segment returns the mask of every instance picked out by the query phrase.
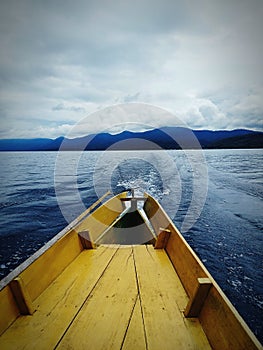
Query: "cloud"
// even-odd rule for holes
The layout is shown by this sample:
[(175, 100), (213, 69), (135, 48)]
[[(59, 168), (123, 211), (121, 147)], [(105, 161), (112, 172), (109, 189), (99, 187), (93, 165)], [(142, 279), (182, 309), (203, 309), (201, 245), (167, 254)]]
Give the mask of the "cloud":
[(68, 111), (79, 112), (84, 113), (86, 111), (85, 108), (78, 106), (72, 106), (74, 105), (68, 106), (63, 103), (59, 103), (59, 104), (53, 107), (52, 110), (55, 111)]
[(128, 103), (138, 101), (140, 94), (140, 92), (138, 92), (132, 95), (128, 95), (123, 97), (123, 101), (124, 103)]
[[(21, 0), (12, 0), (0, 3), (0, 37), (1, 49), (0, 72), (0, 105), (2, 134), (7, 137), (18, 134), (26, 134), (30, 120), (44, 132), (55, 134), (54, 127), (61, 133), (63, 125), (72, 125), (82, 118), (97, 110), (115, 103), (145, 102), (164, 107), (185, 120), (190, 127), (213, 128), (261, 126), (263, 93), (262, 62), (263, 50), (262, 33), (263, 4), (259, 0), (231, 0), (215, 1), (140, 0), (120, 2), (109, 0), (45, 1)], [(95, 123), (92, 119), (89, 124), (91, 132), (105, 126), (105, 121)], [(157, 118), (153, 121), (158, 127), (161, 123), (168, 125), (173, 122), (171, 117), (161, 120)], [(107, 123), (118, 122), (112, 117)], [(143, 123), (149, 122), (145, 115)], [(14, 127), (19, 125), (20, 130)]]

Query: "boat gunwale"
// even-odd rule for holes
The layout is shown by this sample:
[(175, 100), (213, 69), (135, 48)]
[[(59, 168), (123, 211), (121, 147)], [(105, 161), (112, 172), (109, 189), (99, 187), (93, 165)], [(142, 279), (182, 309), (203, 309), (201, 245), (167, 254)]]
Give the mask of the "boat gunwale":
[[(263, 349), (262, 345), (248, 325), (232, 303), (210, 273), (204, 264), (177, 228), (160, 203), (154, 198), (150, 194), (145, 194), (146, 198), (147, 197), (156, 204), (161, 212), (164, 216), (168, 223), (166, 228), (171, 229), (178, 236), (181, 241), (183, 245), (194, 259), (197, 264), (201, 269), (205, 275), (210, 281), (212, 285), (209, 293), (213, 293), (213, 288), (225, 304), (234, 317), (240, 325), (243, 330), (252, 342), (256, 349)], [(165, 248), (166, 253), (173, 264), (175, 270), (179, 277), (183, 286), (186, 291), (190, 300), (193, 298), (187, 289), (185, 282), (181, 277), (181, 272), (178, 271), (174, 263), (171, 253), (167, 247), (168, 243)], [(149, 218), (150, 222), (152, 220)], [(198, 276), (201, 278), (203, 276)]]
[(83, 221), (97, 209), (97, 207), (105, 204), (110, 201), (114, 198), (118, 197), (119, 195), (112, 197), (103, 203), (104, 199), (112, 193), (109, 190), (88, 208), (75, 219), (71, 222), (53, 237), (49, 241), (36, 251), (24, 261), (20, 264), (7, 275), (2, 279), (0, 281), (0, 291), (4, 289), (11, 281), (17, 277), (35, 261), (41, 256), (56, 243), (62, 238), (72, 231), (78, 225)]

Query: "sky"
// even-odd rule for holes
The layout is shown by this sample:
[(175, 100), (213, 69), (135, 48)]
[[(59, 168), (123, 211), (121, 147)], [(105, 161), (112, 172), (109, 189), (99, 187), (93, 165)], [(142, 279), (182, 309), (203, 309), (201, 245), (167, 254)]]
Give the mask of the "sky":
[[(245, 128), (257, 130), (263, 130), (263, 0), (78, 0), (1, 0), (0, 8), (0, 138), (22, 138), (43, 137), (54, 138), (68, 134), (74, 125), (84, 118), (86, 127), (81, 132), (87, 134), (100, 132), (122, 123), (136, 122), (154, 127), (173, 126), (180, 120), (192, 129), (228, 129)], [(140, 107), (140, 103), (157, 106), (168, 111), (168, 119), (164, 115), (152, 118), (150, 114), (124, 115), (121, 120), (118, 113), (99, 113), (107, 107), (127, 103)]]

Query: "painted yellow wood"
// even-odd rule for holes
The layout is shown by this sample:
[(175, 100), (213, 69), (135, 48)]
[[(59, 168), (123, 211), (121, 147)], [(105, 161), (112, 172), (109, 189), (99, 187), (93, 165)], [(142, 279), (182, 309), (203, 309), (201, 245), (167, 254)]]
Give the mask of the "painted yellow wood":
[(143, 321), (142, 317), (141, 306), (139, 297), (138, 296), (132, 315), (127, 331), (122, 348), (122, 350), (146, 350), (145, 334), (144, 329)]
[(212, 285), (212, 284), (209, 278), (198, 278), (198, 284), (196, 290), (192, 299), (190, 299), (184, 312), (185, 316), (188, 317), (198, 317), (206, 298)]
[(170, 220), (169, 218), (164, 212), (162, 208), (159, 204), (154, 198), (149, 195), (147, 195), (147, 199), (145, 202), (144, 206), (144, 210), (151, 223), (151, 224), (157, 235), (159, 232), (160, 227), (164, 228), (165, 229), (169, 229), (170, 224)]
[(78, 234), (82, 245), (84, 249), (94, 249), (95, 247), (94, 243), (92, 241), (90, 236), (89, 231), (86, 230), (86, 231), (79, 232)]
[[(138, 246), (119, 249), (114, 246), (82, 251), (83, 247), (77, 233), (91, 229), (95, 238), (115, 219), (123, 208), (120, 199), (124, 194), (110, 200), (75, 227), (75, 230), (65, 231), (65, 236), (56, 240), (49, 250), (40, 252), (31, 265), (21, 272), (17, 280), (0, 290), (0, 335), (0, 343), (1, 349), (51, 349), (58, 346), (62, 348), (87, 349), (163, 349), (208, 349), (209, 345), (203, 331), (203, 328), (214, 350), (247, 349), (262, 349), (261, 345), (213, 279), (199, 259), (156, 201), (149, 196), (145, 204), (146, 211), (154, 228), (158, 231), (160, 226), (171, 231), (170, 237), (165, 249), (168, 255), (162, 250), (147, 246)], [(198, 318), (185, 318), (183, 312), (188, 301), (185, 290), (190, 297), (189, 310), (193, 309), (195, 302), (199, 300), (198, 305), (203, 304)], [(199, 298), (198, 286), (197, 277), (211, 279), (212, 285), (206, 297)], [(22, 313), (29, 311), (32, 299), (37, 311), (31, 316), (20, 316), (14, 295), (22, 300), (18, 304)], [(172, 263), (178, 274), (174, 272)], [(24, 281), (25, 286), (18, 281)]]
[[(0, 319), (0, 336), (10, 325), (19, 315), (19, 311), (16, 303), (14, 299), (13, 295), (9, 286), (6, 286), (5, 288), (0, 291), (0, 310), (1, 314)], [(1, 340), (0, 343), (1, 345)]]
[(159, 230), (160, 226), (166, 229), (170, 230), (171, 234), (166, 246), (166, 250), (186, 290), (187, 294), (191, 297), (193, 297), (197, 284), (197, 278), (208, 277), (207, 271), (201, 262), (180, 233), (171, 221), (164, 210), (154, 198), (149, 195), (145, 203), (145, 208), (146, 212), (150, 219), (150, 221), (156, 232), (160, 231)]
[(42, 255), (36, 260), (25, 270), (20, 274), (24, 282), (30, 296), (33, 301), (45, 290), (48, 286), (67, 266), (73, 260), (78, 256), (83, 249), (76, 231), (72, 230), (67, 235), (63, 237), (52, 246)]
[[(263, 349), (254, 335), (241, 317), (209, 273), (200, 260), (186, 242), (178, 230), (170, 226), (171, 235), (167, 244), (166, 250), (190, 298), (194, 298), (198, 278), (209, 278), (213, 284), (204, 304), (199, 317), (208, 338), (214, 349), (222, 350), (227, 349)], [(235, 330), (236, 337), (233, 337), (233, 330)]]
[(99, 281), (92, 293), (58, 346), (58, 349), (85, 349), (94, 350), (120, 349), (122, 344), (137, 297), (137, 288), (133, 257), (131, 248), (124, 248), (118, 250), (101, 279)]
[(229, 301), (221, 291), (214, 286), (213, 286), (209, 292), (199, 316), (200, 321), (202, 324), (204, 329), (210, 340), (211, 344), (215, 350), (229, 350), (233, 349), (238, 350), (248, 349), (250, 350), (263, 349), (262, 345), (259, 342)]
[(174, 267), (178, 274), (189, 297), (193, 298), (197, 285), (197, 278), (204, 278), (208, 277), (211, 281), (213, 285), (210, 290), (202, 308), (199, 318), (208, 338), (214, 349), (222, 350), (229, 349), (262, 349), (261, 345), (249, 328), (209, 273), (205, 267), (178, 230), (173, 224), (161, 206), (149, 195), (145, 204), (145, 208), (152, 224), (155, 229), (158, 229), (158, 225), (168, 228), (172, 232), (166, 247), (166, 251)]
[(53, 349), (66, 330), (68, 326), (77, 314), (88, 296), (92, 291), (98, 280), (101, 276), (117, 250), (113, 248), (100, 247), (95, 250), (84, 250), (40, 296), (35, 301), (36, 310), (32, 316), (20, 316), (7, 330), (0, 338), (1, 349), (10, 349)]
[(209, 277), (208, 272), (203, 267), (201, 263), (184, 239), (177, 231), (171, 230), (171, 235), (166, 247), (167, 254), (168, 254), (188, 294), (190, 298), (193, 298), (198, 283), (197, 280), (199, 278), (204, 278)]
[(157, 239), (155, 243), (155, 249), (161, 249), (165, 248), (169, 239), (171, 232), (170, 230), (166, 229), (160, 228), (160, 231), (158, 235)]
[[(163, 349), (210, 349), (209, 345), (201, 327), (200, 321), (209, 336), (211, 344), (214, 349), (222, 350), (231, 349), (263, 349), (255, 337), (247, 337), (247, 330), (237, 325), (237, 319), (242, 324), (242, 319), (231, 310), (231, 305), (227, 299), (222, 297), (216, 288), (212, 286), (200, 314), (200, 319), (184, 318), (183, 311), (188, 299), (179, 279), (174, 270), (171, 263), (164, 250), (156, 250), (151, 246), (140, 246), (124, 248), (117, 250), (116, 246), (108, 247), (104, 246), (94, 250), (86, 250), (81, 253), (43, 293), (36, 299), (35, 304), (37, 309), (33, 316), (20, 316), (0, 338), (1, 349), (52, 349), (58, 344), (60, 348), (87, 349)], [(14, 318), (17, 312), (10, 289), (6, 288), (0, 292), (6, 294), (5, 300), (11, 299), (9, 303), (0, 305), (2, 310), (6, 310), (10, 313), (10, 309), (14, 308)], [(222, 320), (226, 321), (224, 326)]]
[(134, 249), (135, 263), (137, 274), (143, 313), (147, 343), (147, 349), (151, 350), (155, 349), (158, 350), (163, 348), (168, 349), (211, 349), (199, 322), (195, 322), (189, 326), (183, 314), (180, 304), (188, 299), (178, 277), (174, 271), (173, 267), (169, 259), (164, 250), (156, 250), (151, 246), (136, 246)]
[(90, 215), (86, 218), (78, 225), (74, 228), (78, 232), (88, 230), (91, 238), (94, 243), (98, 237), (103, 233), (119, 215), (123, 211), (124, 207), (120, 199), (125, 194), (121, 194), (121, 195), (114, 197), (110, 199), (97, 209)]
[(21, 277), (19, 277), (10, 282), (10, 287), (11, 289), (19, 310), (22, 315), (32, 315), (35, 310), (32, 301)]
[(110, 190), (109, 192), (108, 190), (104, 195), (100, 197), (97, 201), (93, 203), (90, 207), (77, 217), (76, 221), (82, 220), (85, 216), (89, 215), (92, 210), (96, 208), (96, 206), (98, 206), (105, 198), (111, 194)]

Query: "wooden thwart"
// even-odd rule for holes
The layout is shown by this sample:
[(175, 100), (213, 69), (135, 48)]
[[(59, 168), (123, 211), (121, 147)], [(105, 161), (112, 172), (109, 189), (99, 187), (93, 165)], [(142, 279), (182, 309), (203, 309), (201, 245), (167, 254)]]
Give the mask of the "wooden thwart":
[(12, 293), (17, 304), (19, 310), (22, 315), (32, 315), (34, 311), (34, 309), (33, 304), (25, 285), (24, 286), (23, 280), (19, 277), (18, 277), (11, 281), (10, 286)]
[(171, 232), (169, 229), (160, 228), (160, 231), (157, 237), (157, 239), (155, 245), (155, 249), (161, 249), (165, 248), (169, 239)]
[(89, 231), (83, 231), (78, 233), (81, 243), (84, 249), (92, 249), (96, 248), (95, 244), (92, 242)]
[(212, 285), (212, 284), (209, 278), (198, 278), (198, 285), (194, 294), (193, 298), (189, 300), (189, 301), (184, 312), (185, 317), (198, 317), (206, 298)]

